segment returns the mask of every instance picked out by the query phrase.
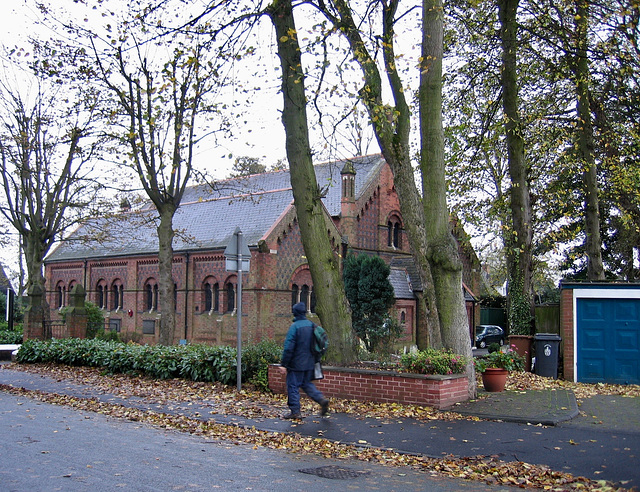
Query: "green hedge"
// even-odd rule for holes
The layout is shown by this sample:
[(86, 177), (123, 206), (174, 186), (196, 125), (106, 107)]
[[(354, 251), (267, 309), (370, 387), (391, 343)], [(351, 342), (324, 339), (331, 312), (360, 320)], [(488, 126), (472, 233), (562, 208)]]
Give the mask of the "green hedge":
[[(183, 378), (196, 381), (217, 382), (230, 385), (237, 381), (236, 364), (237, 352), (235, 348), (203, 345), (157, 346), (141, 345), (96, 339), (85, 339), (69, 338), (43, 341), (31, 339), (25, 341), (18, 351), (16, 360), (20, 363), (57, 363), (75, 366), (83, 366), (103, 368), (110, 373), (119, 373), (140, 374), (159, 379)], [(265, 375), (269, 364), (279, 362), (282, 349), (276, 342), (267, 341), (247, 346), (242, 353), (242, 381), (254, 383), (259, 389), (266, 390)]]
[(437, 350), (432, 348), (427, 348), (426, 350), (405, 354), (401, 356), (401, 364), (407, 372), (421, 374), (431, 374), (444, 375), (464, 373), (465, 367), (467, 363), (467, 358), (463, 356), (446, 349)]
[(8, 330), (5, 321), (4, 325), (0, 323), (0, 344), (21, 344), (23, 340), (23, 333), (22, 326), (18, 325), (14, 330)]

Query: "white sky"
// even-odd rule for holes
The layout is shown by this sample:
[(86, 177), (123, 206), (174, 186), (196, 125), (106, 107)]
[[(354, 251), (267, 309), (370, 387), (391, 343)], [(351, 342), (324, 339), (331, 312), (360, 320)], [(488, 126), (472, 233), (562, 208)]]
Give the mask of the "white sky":
[[(197, 149), (195, 166), (204, 169), (215, 178), (222, 179), (228, 176), (235, 157), (246, 156), (259, 158), (263, 164), (269, 166), (286, 157), (285, 148), (285, 134), (280, 118), (280, 112), (282, 105), (282, 97), (278, 92), (278, 83), (273, 81), (268, 84), (258, 84), (261, 90), (254, 95), (248, 98), (250, 103), (242, 113), (240, 118), (236, 118), (237, 125), (234, 131), (234, 138), (216, 142), (213, 138), (205, 138)], [(35, 6), (37, 0), (0, 0), (0, 43), (6, 48), (17, 46), (29, 49), (28, 37), (35, 34), (44, 38), (54, 37), (55, 33), (38, 24), (41, 15)], [(10, 278), (12, 270), (16, 271), (17, 246), (12, 246), (0, 247), (0, 258)], [(85, 8), (80, 4), (74, 4), (73, 0), (50, 0), (48, 4), (78, 12)], [(268, 70), (278, 65), (279, 62), (275, 54), (261, 59)], [(6, 65), (4, 56), (0, 56), (0, 65)], [(110, 7), (119, 0), (106, 3)], [(0, 74), (5, 73), (6, 68), (2, 68)]]
[[(207, 168), (215, 167), (216, 171), (211, 170), (217, 178), (225, 178), (233, 161), (227, 158), (230, 153), (235, 157), (244, 156), (260, 158), (263, 164), (270, 166), (285, 157), (284, 144), (285, 140), (284, 131), (279, 117), (282, 104), (281, 95), (276, 92), (278, 84), (270, 84), (270, 87), (265, 87), (251, 99), (251, 104), (243, 114), (242, 121), (248, 122), (235, 129), (235, 139), (216, 143), (211, 139), (204, 141), (198, 153), (201, 161), (207, 162)], [(16, 45), (28, 47), (28, 36), (34, 32), (46, 38), (55, 34), (36, 24), (41, 15), (35, 7), (36, 0), (3, 0), (0, 4), (0, 39), (6, 48)], [(59, 7), (79, 10), (85, 8), (69, 0), (49, 0), (50, 4)], [(274, 53), (270, 58), (261, 60), (268, 64), (277, 65), (278, 61)]]

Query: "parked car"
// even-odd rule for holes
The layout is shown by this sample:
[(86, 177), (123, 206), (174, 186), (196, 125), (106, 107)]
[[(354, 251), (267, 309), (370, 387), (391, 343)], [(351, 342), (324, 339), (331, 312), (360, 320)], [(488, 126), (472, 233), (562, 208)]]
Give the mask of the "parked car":
[(501, 347), (505, 342), (505, 337), (504, 330), (500, 326), (494, 325), (478, 325), (476, 328), (476, 332), (475, 343), (477, 348), (485, 348), (492, 343), (498, 343)]

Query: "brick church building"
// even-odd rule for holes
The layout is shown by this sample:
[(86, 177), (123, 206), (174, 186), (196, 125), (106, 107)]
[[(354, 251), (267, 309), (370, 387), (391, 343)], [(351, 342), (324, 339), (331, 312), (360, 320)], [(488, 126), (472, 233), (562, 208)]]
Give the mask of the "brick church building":
[[(242, 329), (245, 342), (256, 342), (266, 338), (283, 339), (291, 320), (291, 305), (299, 301), (306, 303), (312, 317), (315, 310), (313, 284), (300, 238), (288, 169), (222, 181), (212, 188), (198, 185), (188, 189), (174, 218), (175, 229), (173, 271), (176, 305), (176, 341), (222, 345), (235, 345), (237, 325), (237, 272), (226, 270), (224, 251), (239, 227), (251, 253), (250, 268), (242, 277)], [(135, 332), (142, 343), (157, 343), (158, 321), (162, 315), (158, 308), (157, 215), (152, 208), (122, 210), (118, 215), (94, 220), (80, 227), (53, 250), (44, 263), (48, 300), (53, 319), (59, 317), (58, 309), (69, 303), (69, 293), (75, 284), (84, 285), (89, 300), (101, 308), (110, 327), (122, 333)], [(331, 226), (327, 232), (336, 255), (341, 259), (349, 252), (379, 255), (391, 266), (390, 278), (396, 297), (394, 312), (404, 329), (401, 345), (415, 344), (416, 309), (414, 292), (423, 288), (412, 267), (412, 261), (390, 167), (379, 154), (317, 165), (315, 169), (318, 185), (327, 192), (322, 200)], [(471, 328), (476, 317), (472, 293), (480, 284), (478, 261), (467, 243), (460, 250), (465, 267), (464, 280)]]

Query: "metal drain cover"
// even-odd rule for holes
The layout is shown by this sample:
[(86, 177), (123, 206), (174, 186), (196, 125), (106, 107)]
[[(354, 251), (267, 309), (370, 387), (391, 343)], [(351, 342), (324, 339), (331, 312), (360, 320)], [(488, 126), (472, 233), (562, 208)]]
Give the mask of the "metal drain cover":
[(347, 479), (351, 479), (370, 474), (370, 471), (358, 471), (333, 465), (329, 465), (316, 468), (300, 469), (299, 472), (315, 475), (323, 478), (344, 480)]

